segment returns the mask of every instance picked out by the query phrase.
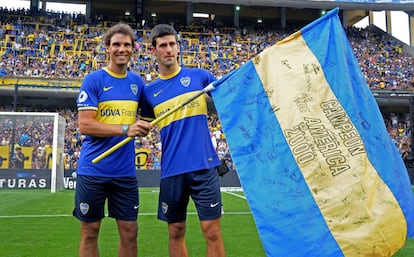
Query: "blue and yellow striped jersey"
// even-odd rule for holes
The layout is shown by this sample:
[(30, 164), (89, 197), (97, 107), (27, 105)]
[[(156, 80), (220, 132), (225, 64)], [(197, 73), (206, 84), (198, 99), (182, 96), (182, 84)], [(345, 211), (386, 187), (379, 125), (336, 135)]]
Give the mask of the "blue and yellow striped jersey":
[[(215, 167), (219, 165), (219, 160), (211, 141), (207, 118), (207, 108), (206, 95), (202, 95), (161, 121), (157, 124), (160, 130), (162, 143), (161, 178), (164, 178), (188, 172)], [(210, 83), (215, 80), (214, 76), (205, 70), (193, 68), (181, 68), (181, 69), (167, 77), (160, 76), (158, 79), (148, 85), (144, 89), (144, 100), (142, 104), (143, 108), (141, 114), (143, 119), (151, 120), (164, 114), (187, 99)]]
[[(139, 75), (129, 72), (124, 75), (115, 74), (107, 69), (101, 69), (87, 75), (83, 81), (77, 101), (77, 106), (79, 111), (86, 110), (97, 110), (97, 120), (107, 124), (133, 124), (136, 120), (139, 101), (145, 84)], [(98, 137), (87, 135), (83, 141), (81, 155), (79, 160), (77, 174), (112, 177), (136, 176), (134, 142), (131, 141), (96, 164), (92, 164), (92, 160), (125, 138), (125, 136), (103, 137)]]

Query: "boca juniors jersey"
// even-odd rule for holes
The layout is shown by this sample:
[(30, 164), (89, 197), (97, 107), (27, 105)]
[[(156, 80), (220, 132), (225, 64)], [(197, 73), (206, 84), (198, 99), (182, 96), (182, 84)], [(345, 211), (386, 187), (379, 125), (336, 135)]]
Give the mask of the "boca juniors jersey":
[[(157, 125), (160, 130), (162, 146), (161, 173), (161, 178), (164, 178), (188, 172), (215, 167), (219, 165), (219, 160), (211, 141), (207, 118), (207, 108), (206, 95), (204, 94), (184, 106), (166, 118), (160, 121)], [(141, 115), (143, 119), (151, 120), (164, 114), (174, 107), (179, 105), (215, 80), (214, 76), (205, 70), (192, 68), (181, 68), (177, 72), (166, 77), (161, 76), (156, 80), (145, 87)]]
[[(125, 75), (121, 75), (114, 73), (109, 70), (104, 68), (91, 73), (86, 76), (82, 84), (77, 100), (77, 105), (78, 111), (87, 110), (97, 110), (97, 120), (107, 124), (135, 124), (139, 101), (141, 95), (145, 84), (139, 75), (129, 72)], [(126, 136), (102, 137), (98, 137), (86, 135), (82, 143), (82, 149), (80, 158), (78, 164), (77, 173), (84, 175), (115, 177), (136, 176), (135, 158), (134, 141), (129, 142), (94, 165), (91, 161), (110, 148), (126, 138)]]

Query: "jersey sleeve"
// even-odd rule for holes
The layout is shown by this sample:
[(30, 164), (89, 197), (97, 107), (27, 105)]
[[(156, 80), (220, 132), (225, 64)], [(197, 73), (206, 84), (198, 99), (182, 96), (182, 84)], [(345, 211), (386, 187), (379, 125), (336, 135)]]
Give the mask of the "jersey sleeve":
[(85, 77), (82, 83), (77, 99), (77, 107), (79, 111), (82, 110), (97, 110), (98, 106), (98, 97), (96, 80), (96, 73), (91, 73), (86, 76)]

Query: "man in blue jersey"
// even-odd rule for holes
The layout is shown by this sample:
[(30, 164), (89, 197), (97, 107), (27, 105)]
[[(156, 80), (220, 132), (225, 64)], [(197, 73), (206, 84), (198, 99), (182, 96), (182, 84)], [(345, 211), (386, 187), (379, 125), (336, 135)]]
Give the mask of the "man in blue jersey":
[[(169, 257), (187, 257), (188, 253), (185, 239), (187, 206), (191, 196), (197, 209), (203, 234), (207, 245), (207, 257), (225, 257), (225, 250), (220, 227), (221, 210), (222, 206), (219, 181), (217, 171), (220, 162), (211, 141), (207, 118), (207, 106), (206, 95), (203, 94), (157, 124), (161, 134), (162, 151), (160, 188), (158, 212), (158, 218), (168, 222), (169, 240)], [(158, 62), (159, 72), (159, 77), (144, 88), (144, 101), (143, 106), (150, 106), (141, 112), (142, 118), (150, 120), (159, 116), (183, 102), (215, 80), (214, 76), (207, 70), (183, 68), (178, 63), (179, 50), (176, 31), (170, 25), (160, 24), (152, 29), (150, 36), (153, 53)]]
[(131, 141), (95, 165), (92, 160), (113, 146), (127, 137), (145, 136), (151, 128), (150, 123), (140, 120), (136, 121), (138, 106), (145, 84), (139, 75), (127, 71), (128, 63), (132, 54), (135, 38), (133, 30), (127, 24), (116, 24), (108, 30), (103, 39), (109, 58), (109, 63), (106, 67), (91, 73), (84, 78), (77, 100), (79, 129), (84, 136), (83, 143), (77, 170), (77, 183), (73, 215), (81, 221), (81, 238), (79, 250), (79, 257), (98, 257), (98, 238), (101, 221), (104, 217), (105, 200), (108, 204), (108, 215), (116, 219), (120, 238), (118, 253), (118, 257), (137, 257), (137, 235), (138, 231), (137, 218), (139, 205), (138, 188), (136, 175), (134, 142)]

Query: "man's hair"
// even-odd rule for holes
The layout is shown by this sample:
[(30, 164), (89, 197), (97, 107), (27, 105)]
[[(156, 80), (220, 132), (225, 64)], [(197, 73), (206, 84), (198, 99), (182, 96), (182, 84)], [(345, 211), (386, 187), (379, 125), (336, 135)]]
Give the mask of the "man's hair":
[(150, 34), (149, 39), (153, 47), (156, 47), (156, 39), (159, 37), (168, 36), (166, 35), (171, 35), (175, 36), (175, 37), (178, 42), (178, 36), (176, 30), (171, 25), (167, 24), (158, 24), (152, 29)]
[(106, 46), (110, 46), (111, 40), (114, 34), (121, 34), (130, 36), (132, 42), (131, 42), (133, 45), (136, 38), (135, 34), (131, 27), (128, 24), (120, 23), (119, 24), (113, 25), (105, 34), (103, 38), (103, 42), (104, 42)]

